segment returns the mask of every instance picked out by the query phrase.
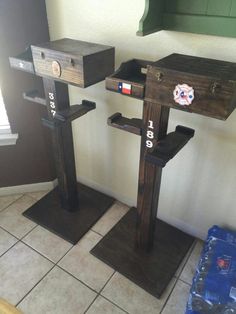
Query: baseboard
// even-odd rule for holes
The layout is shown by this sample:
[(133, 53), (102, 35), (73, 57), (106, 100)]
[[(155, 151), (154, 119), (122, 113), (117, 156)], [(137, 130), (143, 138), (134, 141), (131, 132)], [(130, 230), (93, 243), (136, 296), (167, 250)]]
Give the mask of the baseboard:
[(0, 196), (5, 196), (15, 194), (20, 194), (34, 192), (40, 191), (44, 191), (52, 189), (58, 184), (57, 179), (56, 179), (53, 181), (47, 182), (43, 182), (32, 184), (21, 185), (8, 187), (4, 187), (0, 188)]

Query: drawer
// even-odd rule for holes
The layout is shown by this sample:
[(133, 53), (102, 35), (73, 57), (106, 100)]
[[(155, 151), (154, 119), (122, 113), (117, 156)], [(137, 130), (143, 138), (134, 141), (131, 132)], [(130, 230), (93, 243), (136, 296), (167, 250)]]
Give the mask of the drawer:
[(81, 87), (86, 87), (105, 79), (105, 77), (111, 74), (114, 70), (114, 49), (113, 47), (97, 44), (65, 38), (57, 41), (50, 42), (36, 46), (31, 46), (35, 71), (37, 75), (44, 77), (50, 77), (56, 80), (60, 81)]
[(34, 68), (32, 56), (31, 50), (29, 47), (26, 51), (17, 56), (13, 57), (9, 57), (10, 65), (13, 68), (27, 72), (34, 74), (35, 73)]
[(133, 59), (128, 61), (121, 64), (119, 68), (115, 73), (110, 76), (106, 78), (106, 89), (131, 97), (140, 99), (144, 99), (146, 79), (147, 65), (152, 63), (151, 61), (143, 60)]
[[(236, 80), (234, 80), (234, 75), (233, 70), (236, 69), (235, 64), (226, 62), (194, 57), (190, 57), (182, 58), (185, 56), (175, 54), (171, 56), (177, 61), (179, 56), (181, 66), (177, 66), (173, 62), (161, 61), (148, 67), (145, 100), (173, 108), (223, 120), (227, 119), (236, 106)], [(186, 61), (183, 66), (183, 58)]]

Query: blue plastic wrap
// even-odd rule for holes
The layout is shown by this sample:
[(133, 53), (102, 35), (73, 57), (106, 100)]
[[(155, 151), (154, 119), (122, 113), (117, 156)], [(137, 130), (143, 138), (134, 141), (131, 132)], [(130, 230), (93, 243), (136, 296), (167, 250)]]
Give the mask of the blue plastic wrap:
[(229, 314), (236, 313), (236, 233), (221, 228), (217, 226), (213, 226), (208, 232), (208, 236), (199, 261), (193, 281), (187, 306), (186, 314)]

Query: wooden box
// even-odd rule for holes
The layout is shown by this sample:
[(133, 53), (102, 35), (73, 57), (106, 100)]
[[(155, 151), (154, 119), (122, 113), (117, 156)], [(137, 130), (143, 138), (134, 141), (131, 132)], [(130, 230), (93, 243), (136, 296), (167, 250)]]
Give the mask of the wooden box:
[(177, 54), (173, 54), (154, 63), (148, 67), (145, 100), (169, 107), (199, 114), (223, 120), (227, 119), (234, 109), (236, 105), (236, 63), (214, 60)]
[(133, 59), (126, 62), (122, 63), (118, 70), (110, 76), (106, 78), (106, 89), (123, 94), (132, 97), (140, 99), (144, 99), (147, 68), (147, 65), (153, 63), (150, 61)]
[(31, 46), (35, 71), (37, 75), (50, 78), (81, 87), (86, 87), (103, 80), (114, 71), (114, 56), (115, 52), (113, 47), (65, 38), (58, 40), (49, 42), (35, 46), (36, 45)]

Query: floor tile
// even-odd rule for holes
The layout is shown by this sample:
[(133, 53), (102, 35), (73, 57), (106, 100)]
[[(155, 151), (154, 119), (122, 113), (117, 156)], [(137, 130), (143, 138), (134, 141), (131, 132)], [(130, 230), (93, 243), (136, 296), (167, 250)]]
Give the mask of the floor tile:
[(0, 198), (0, 211), (1, 211), (7, 207), (22, 196), (22, 194), (16, 194), (12, 195), (2, 196)]
[(185, 313), (186, 309), (186, 306), (189, 294), (190, 289), (190, 285), (186, 284), (179, 280), (176, 285), (164, 309), (162, 313), (163, 314), (181, 314)]
[(92, 228), (95, 232), (97, 232), (102, 235), (105, 235), (121, 218), (128, 212), (129, 208), (128, 206), (123, 204), (119, 202), (116, 202), (104, 215)]
[(100, 296), (99, 296), (92, 305), (86, 313), (87, 314), (124, 314), (127, 312), (125, 312), (104, 298)]
[(100, 236), (92, 231), (89, 231), (80, 241), (77, 245), (75, 245), (63, 259), (59, 262), (59, 266), (71, 273), (71, 274), (85, 283), (90, 287), (96, 291), (100, 291), (112, 274), (113, 274), (114, 270), (89, 253), (92, 248), (101, 240)]
[(179, 278), (187, 283), (192, 284), (192, 280), (196, 270), (199, 260), (203, 245), (203, 242), (201, 241), (197, 241), (197, 242), (186, 264)]
[(27, 218), (25, 218), (22, 214), (24, 211), (35, 203), (34, 199), (28, 196), (25, 195), (16, 201), (7, 208), (0, 213), (0, 226), (2, 227), (18, 238), (22, 238), (25, 235), (36, 226), (36, 224)]
[(92, 302), (96, 296), (94, 292), (77, 280), (57, 267), (55, 267), (31, 292), (18, 306), (25, 314), (66, 314), (64, 313), (73, 314), (83, 314)]
[(185, 265), (187, 262), (197, 242), (198, 241), (194, 241), (193, 245), (191, 247), (186, 255), (182, 261), (178, 269), (175, 274), (176, 277), (179, 277), (182, 272), (184, 267), (185, 267)]
[(158, 299), (148, 293), (120, 274), (115, 272), (115, 274), (108, 283), (103, 290), (101, 294), (126, 311), (131, 314), (158, 314), (161, 310), (173, 287), (176, 279), (173, 279), (160, 299)]
[(9, 302), (15, 305), (19, 302), (50, 269), (53, 265), (53, 264), (31, 249), (22, 243), (18, 242), (16, 245), (0, 258), (0, 296), (5, 299)]
[(50, 190), (45, 190), (47, 191), (40, 191), (27, 193), (26, 195), (28, 195), (33, 198), (37, 200), (39, 200), (47, 194), (48, 194)]
[(15, 237), (11, 236), (8, 232), (5, 231), (0, 228), (0, 256), (4, 253), (12, 246), (18, 241)]
[(30, 246), (55, 263), (57, 263), (73, 245), (61, 238), (40, 226), (38, 226), (34, 229), (25, 237), (21, 240)]

